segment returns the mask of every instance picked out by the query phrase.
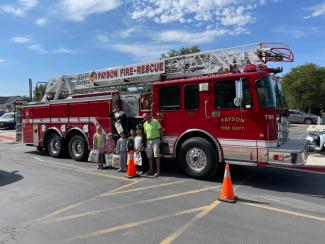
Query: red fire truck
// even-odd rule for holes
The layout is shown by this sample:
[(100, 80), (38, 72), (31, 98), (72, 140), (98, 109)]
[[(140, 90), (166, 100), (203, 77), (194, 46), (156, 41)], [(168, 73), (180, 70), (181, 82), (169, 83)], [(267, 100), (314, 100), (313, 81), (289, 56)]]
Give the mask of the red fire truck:
[(307, 156), (307, 145), (305, 140), (296, 140), (288, 139), (288, 112), (286, 102), (281, 89), (281, 85), (274, 75), (282, 71), (281, 68), (270, 68), (265, 65), (269, 62), (291, 62), (295, 59), (289, 47), (281, 43), (260, 43), (196, 53), (144, 63), (105, 69), (50, 79), (47, 84), (46, 93), (41, 101), (22, 106), (22, 126), (23, 142), (46, 150), (51, 157), (59, 157), (66, 153), (72, 158), (79, 161), (86, 160), (92, 144), (92, 137), (97, 126), (102, 126), (104, 133), (112, 132), (113, 122), (109, 115), (118, 104), (126, 114), (130, 128), (141, 121), (143, 113), (150, 111), (161, 120), (165, 131), (161, 145), (161, 156), (175, 159), (189, 176), (197, 178), (207, 177), (215, 173), (223, 162), (240, 165), (257, 166), (286, 166), (293, 167), (305, 164)]

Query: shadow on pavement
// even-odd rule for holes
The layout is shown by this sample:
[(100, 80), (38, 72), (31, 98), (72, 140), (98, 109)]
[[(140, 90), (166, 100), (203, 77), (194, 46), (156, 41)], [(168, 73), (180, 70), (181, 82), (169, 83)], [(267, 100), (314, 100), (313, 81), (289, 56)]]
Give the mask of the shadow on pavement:
[(282, 169), (264, 168), (260, 168), (246, 167), (246, 169), (242, 169), (243, 173), (252, 175), (247, 181), (242, 183), (242, 185), (248, 186), (259, 189), (274, 191), (279, 192), (283, 192), (299, 194), (320, 198), (325, 198), (325, 174), (312, 173), (289, 170)]
[(0, 187), (6, 185), (16, 182), (24, 178), (22, 175), (18, 174), (17, 175), (18, 171), (7, 172), (7, 171), (0, 170)]
[[(161, 177), (165, 176), (179, 178), (190, 178), (184, 174), (178, 165), (177, 161), (176, 160), (168, 159), (162, 159), (161, 166)], [(213, 176), (211, 178), (205, 179), (202, 181), (216, 182), (221, 183), (223, 178), (224, 170), (224, 165), (221, 165), (220, 170)], [(44, 150), (42, 151), (34, 150), (32, 151), (25, 151), (24, 153), (38, 156), (51, 158), (52, 160), (56, 160), (55, 159), (50, 157)], [(90, 162), (77, 162), (80, 164), (84, 164), (82, 165), (89, 166), (94, 165), (94, 167), (96, 167), (96, 163)], [(238, 181), (242, 180), (247, 175), (238, 175), (240, 176), (236, 177)], [(59, 159), (66, 159), (70, 160), (74, 162), (68, 155), (65, 155)]]

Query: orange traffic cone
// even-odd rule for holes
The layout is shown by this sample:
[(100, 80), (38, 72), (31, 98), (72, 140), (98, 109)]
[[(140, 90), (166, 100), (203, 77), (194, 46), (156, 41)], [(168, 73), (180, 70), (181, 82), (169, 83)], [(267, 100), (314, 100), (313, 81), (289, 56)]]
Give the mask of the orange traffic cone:
[(134, 160), (134, 153), (135, 152), (131, 151), (129, 152), (128, 165), (127, 173), (124, 175), (128, 178), (132, 178), (137, 176)]
[(226, 164), (225, 170), (222, 187), (220, 195), (218, 199), (218, 200), (226, 202), (234, 203), (236, 202), (238, 198), (234, 195), (233, 187), (230, 173), (230, 169), (229, 164)]

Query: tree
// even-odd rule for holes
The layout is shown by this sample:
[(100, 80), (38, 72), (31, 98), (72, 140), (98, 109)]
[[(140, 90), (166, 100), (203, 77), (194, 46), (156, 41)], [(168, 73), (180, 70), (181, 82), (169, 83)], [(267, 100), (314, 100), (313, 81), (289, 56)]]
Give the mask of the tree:
[(161, 57), (162, 59), (165, 58), (173, 57), (183, 55), (199, 52), (200, 52), (200, 48), (199, 47), (195, 45), (196, 46), (193, 46), (189, 48), (180, 48), (179, 50), (175, 50), (173, 49), (169, 51), (165, 54), (161, 54)]
[(33, 101), (40, 101), (43, 97), (45, 93), (46, 88), (46, 84), (39, 84), (34, 88), (33, 93)]
[(297, 108), (306, 111), (318, 111), (325, 108), (325, 102), (324, 98), (325, 94), (325, 68), (318, 65), (311, 63), (309, 63), (304, 65), (298, 66), (294, 68), (288, 73), (284, 76), (281, 83), (289, 106), (291, 108)]

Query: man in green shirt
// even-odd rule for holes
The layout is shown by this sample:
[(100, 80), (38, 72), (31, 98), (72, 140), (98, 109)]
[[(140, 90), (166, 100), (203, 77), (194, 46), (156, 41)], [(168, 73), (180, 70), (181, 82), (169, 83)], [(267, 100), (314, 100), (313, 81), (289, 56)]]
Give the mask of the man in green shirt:
[[(145, 135), (147, 140), (147, 148), (146, 146), (148, 161), (149, 159), (149, 171), (146, 173), (149, 175), (159, 176), (160, 174), (160, 142), (162, 134), (162, 128), (160, 124), (156, 119), (152, 118), (152, 115), (149, 113), (145, 113), (144, 116), (145, 122), (143, 126)], [(153, 158), (155, 158), (157, 169), (155, 174), (154, 175), (153, 162)]]

